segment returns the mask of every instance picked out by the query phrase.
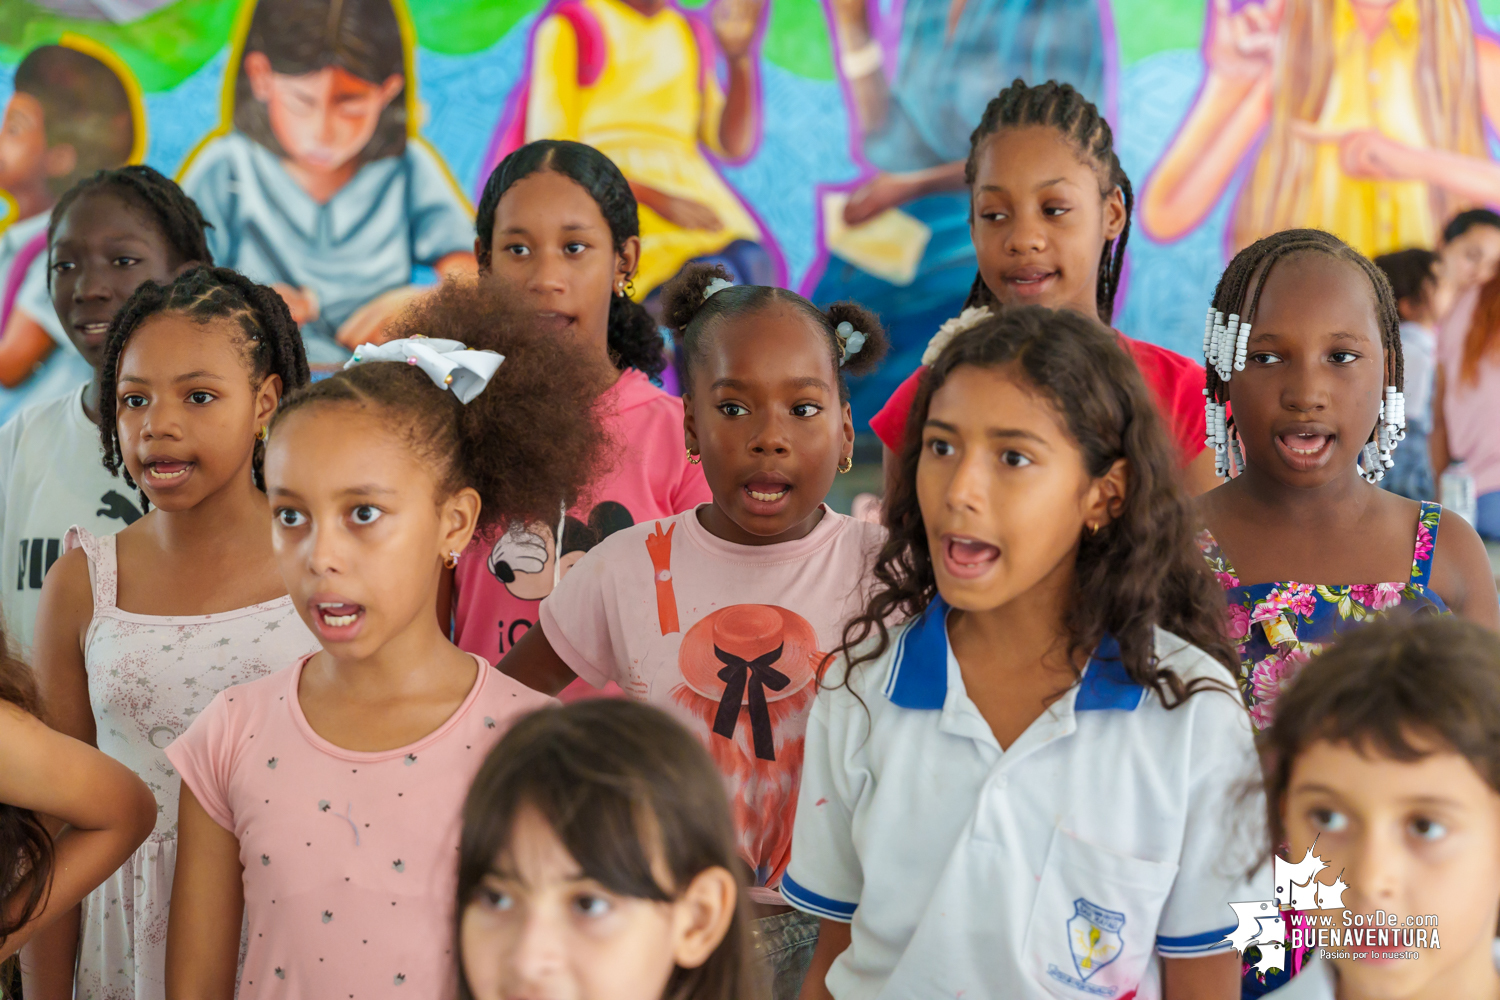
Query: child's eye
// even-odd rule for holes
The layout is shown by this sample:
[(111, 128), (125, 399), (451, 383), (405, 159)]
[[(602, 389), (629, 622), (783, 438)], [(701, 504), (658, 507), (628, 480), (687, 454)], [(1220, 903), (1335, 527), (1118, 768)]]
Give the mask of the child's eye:
[(582, 252), (588, 248), (586, 244), (575, 241), (564, 245), (565, 252), (571, 255), (575, 255)]
[(824, 409), (820, 405), (812, 403), (803, 403), (793, 406), (791, 411), (794, 416), (803, 417), (810, 417), (815, 416)]
[(1261, 352), (1249, 355), (1249, 359), (1259, 365), (1268, 365), (1280, 363), (1282, 359), (1277, 355), (1267, 352)]
[(979, 217), (986, 221), (995, 222), (1001, 221), (1008, 218), (1008, 214), (1002, 211), (992, 211), (990, 212), (981, 212)]
[(748, 409), (741, 405), (736, 403), (723, 403), (718, 408), (726, 417), (736, 417), (748, 415)]
[(491, 909), (503, 911), (511, 909), (514, 904), (514, 899), (507, 891), (480, 886), (476, 894), (479, 903)]
[(140, 259), (127, 256), (120, 256), (113, 259), (112, 263), (121, 267), (129, 267), (134, 265), (140, 263)]
[(573, 900), (573, 905), (579, 912), (588, 917), (597, 918), (605, 916), (612, 911), (613, 907), (611, 902), (606, 898), (600, 895), (590, 894), (581, 894)]
[(188, 398), (190, 402), (200, 405), (204, 405), (213, 401), (214, 397), (210, 392), (200, 390), (190, 393)]
[(366, 525), (372, 524), (382, 516), (383, 512), (378, 508), (371, 505), (359, 505), (352, 512), (352, 518), (357, 524)]
[(1314, 809), (1311, 817), (1315, 826), (1321, 830), (1329, 832), (1338, 832), (1344, 830), (1348, 824), (1348, 818), (1343, 814), (1333, 809)]
[(1016, 468), (1028, 467), (1033, 461), (1027, 456), (1019, 452), (1012, 450), (1007, 450), (1002, 452), (1000, 457), (1003, 464)]
[(928, 447), (934, 456), (945, 457), (954, 454), (954, 449), (950, 442), (940, 439), (935, 439), (928, 443)]
[(1063, 215), (1069, 212), (1070, 208), (1066, 206), (1048, 206), (1043, 209), (1043, 214), (1054, 217)]
[(530, 252), (529, 248), (523, 245), (515, 244), (504, 246), (504, 252), (516, 257), (522, 257), (529, 256)]
[(308, 520), (305, 514), (295, 509), (282, 507), (275, 510), (273, 516), (278, 525), (289, 528), (304, 526)]
[(123, 397), (122, 401), (126, 407), (131, 409), (138, 408), (147, 404), (146, 398), (139, 394), (128, 394)]
[(1330, 360), (1337, 364), (1348, 364), (1358, 359), (1359, 356), (1353, 352), (1347, 351), (1338, 351), (1330, 355)]
[(1422, 840), (1429, 841), (1435, 841), (1443, 838), (1447, 833), (1446, 827), (1440, 822), (1424, 817), (1416, 817), (1409, 823), (1409, 829), (1412, 834)]
[(52, 266), (53, 273), (60, 273), (64, 271), (72, 269), (75, 265), (73, 262), (67, 261), (55, 261)]

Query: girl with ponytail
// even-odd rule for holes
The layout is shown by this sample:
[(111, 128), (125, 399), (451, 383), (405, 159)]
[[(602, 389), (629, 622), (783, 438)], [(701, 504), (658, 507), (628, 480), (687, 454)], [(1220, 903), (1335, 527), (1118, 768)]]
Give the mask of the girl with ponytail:
[(597, 149), (576, 142), (543, 140), (529, 143), (507, 156), (490, 176), (477, 211), (475, 250), (483, 279), (504, 287), (514, 302), (535, 313), (540, 329), (583, 364), (595, 362), (613, 372), (615, 381), (600, 400), (600, 418), (618, 446), (614, 464), (593, 483), (583, 504), (541, 522), (518, 524), (463, 559), (453, 579), (452, 598), (439, 601), (444, 622), (450, 607), (458, 646), (497, 662), (537, 619), (539, 602), (586, 551), (620, 528), (681, 512), (712, 499), (699, 467), (688, 462), (683, 446), (683, 402), (652, 383), (668, 366), (663, 340), (654, 318), (630, 296), (641, 257), (636, 198), (617, 166)]

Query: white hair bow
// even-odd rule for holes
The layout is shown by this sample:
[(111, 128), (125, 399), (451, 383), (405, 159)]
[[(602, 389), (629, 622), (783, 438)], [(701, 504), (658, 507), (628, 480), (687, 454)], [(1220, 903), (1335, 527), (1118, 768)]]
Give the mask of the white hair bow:
[(344, 365), (346, 369), (369, 362), (399, 362), (419, 367), (439, 389), (450, 389), (462, 404), (466, 404), (480, 394), (503, 362), (504, 356), (494, 351), (469, 349), (462, 343), (454, 340), (414, 337), (391, 341), (383, 344), (367, 343), (356, 348), (353, 357)]
[(951, 318), (942, 324), (925, 349), (921, 360), (923, 365), (932, 365), (951, 340), (959, 334), (971, 329), (992, 315), (988, 306), (966, 307), (959, 316)]
[(705, 301), (718, 292), (728, 288), (734, 287), (734, 282), (727, 279), (716, 277), (705, 287), (704, 296)]

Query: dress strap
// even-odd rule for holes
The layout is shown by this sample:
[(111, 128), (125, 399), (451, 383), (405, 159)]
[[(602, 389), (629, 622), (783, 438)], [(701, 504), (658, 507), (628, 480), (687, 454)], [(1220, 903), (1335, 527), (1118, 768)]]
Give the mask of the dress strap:
[(1204, 527), (1195, 536), (1196, 543), (1205, 559), (1223, 587), (1235, 587), (1240, 585), (1237, 575), (1217, 540), (1208, 528)]
[(64, 552), (76, 548), (82, 548), (87, 558), (94, 604), (94, 610), (96, 615), (102, 610), (116, 608), (118, 592), (118, 575), (115, 534), (96, 536), (87, 530), (75, 525), (69, 529), (64, 538)]
[(1431, 575), (1432, 564), (1442, 511), (1441, 505), (1433, 501), (1420, 501), (1420, 509), (1415, 542), (1410, 582), (1413, 585), (1427, 586)]

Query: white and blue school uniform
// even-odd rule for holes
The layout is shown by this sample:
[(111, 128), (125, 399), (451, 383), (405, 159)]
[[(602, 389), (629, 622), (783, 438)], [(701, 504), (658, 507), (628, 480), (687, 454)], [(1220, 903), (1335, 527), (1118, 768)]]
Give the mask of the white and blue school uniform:
[(946, 606), (939, 597), (921, 616), (893, 631), (889, 649), (857, 669), (845, 687), (843, 658), (832, 665), (810, 716), (792, 856), (781, 890), (794, 907), (851, 925), (851, 944), (830, 969), (826, 983), (836, 1000), (926, 997), (1147, 999), (1161, 996), (1157, 957), (1199, 957), (1230, 950), (1225, 936), (1238, 925), (1229, 902), (1272, 898), (1269, 865), (1249, 876), (1266, 836), (1250, 722), (1226, 668), (1173, 634), (1156, 630), (1156, 655), (1185, 682), (1208, 678), (1224, 689), (1199, 692), (1171, 711), (1124, 672), (1115, 642), (1106, 637), (1075, 686), (1049, 707), (1004, 751), (969, 696), (946, 636)]

